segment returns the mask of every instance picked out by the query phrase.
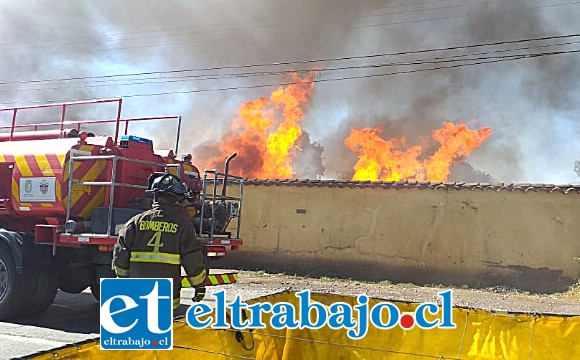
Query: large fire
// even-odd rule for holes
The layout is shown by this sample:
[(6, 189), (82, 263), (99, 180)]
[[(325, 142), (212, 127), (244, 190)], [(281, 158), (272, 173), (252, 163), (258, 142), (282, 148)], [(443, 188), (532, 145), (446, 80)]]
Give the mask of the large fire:
[(473, 151), (489, 138), (492, 132), (490, 128), (483, 128), (479, 130), (471, 130), (464, 124), (455, 124), (448, 122), (444, 122), (441, 128), (432, 131), (432, 138), (439, 143), (439, 148), (430, 156), (426, 156), (423, 146), (415, 146), (404, 148), (406, 140), (404, 137), (387, 140), (381, 138), (382, 127), (370, 128), (353, 128), (349, 137), (345, 140), (345, 144), (359, 156), (354, 168), (355, 172), (352, 180), (361, 181), (427, 181), (438, 182), (447, 180), (450, 172), (450, 167), (469, 156)]
[(295, 74), (287, 87), (280, 87), (271, 94), (269, 99), (262, 97), (254, 101), (246, 102), (239, 108), (238, 116), (232, 123), (233, 128), (231, 133), (223, 139), (220, 145), (220, 155), (209, 160), (206, 164), (208, 168), (221, 168), (225, 157), (236, 151), (240, 155), (232, 162), (231, 172), (237, 175), (250, 178), (290, 178), (294, 176), (292, 165), (297, 150), (300, 150), (300, 138), (302, 134), (301, 122), (304, 118), (303, 108), (309, 101), (314, 89), (313, 72), (301, 77)]
[[(225, 158), (236, 151), (239, 155), (232, 163), (230, 170), (234, 174), (249, 178), (285, 179), (301, 176), (294, 172), (292, 164), (301, 148), (302, 124), (304, 117), (304, 108), (309, 102), (314, 90), (314, 73), (311, 72), (302, 77), (294, 73), (289, 85), (278, 88), (270, 94), (269, 98), (263, 97), (242, 104), (238, 111), (238, 115), (232, 123), (232, 129), (220, 142), (218, 155), (203, 163), (204, 167), (221, 169)], [(430, 140), (439, 145), (435, 151), (428, 149), (424, 146), (406, 146), (406, 137), (386, 140), (380, 137), (384, 127), (368, 128), (353, 128), (344, 144), (358, 155), (358, 159), (354, 167), (355, 173), (352, 180), (359, 181), (447, 181), (452, 166), (462, 161), (490, 137), (491, 129), (470, 130), (465, 124), (455, 124), (445, 121), (440, 128), (433, 131)]]

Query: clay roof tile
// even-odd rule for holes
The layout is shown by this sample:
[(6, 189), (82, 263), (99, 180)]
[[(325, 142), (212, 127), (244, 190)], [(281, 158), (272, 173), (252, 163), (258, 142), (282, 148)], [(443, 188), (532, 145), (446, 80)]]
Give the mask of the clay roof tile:
[(541, 191), (551, 193), (580, 193), (580, 185), (563, 184), (563, 185), (552, 184), (530, 183), (475, 183), (453, 182), (397, 181), (353, 181), (306, 179), (264, 179), (250, 178), (244, 180), (244, 184), (256, 186), (297, 186), (316, 187), (347, 188), (360, 189), (369, 188), (392, 189), (396, 190), (411, 189), (416, 189), (423, 190), (427, 189), (436, 190), (452, 190), (491, 191), (519, 191), (524, 193)]

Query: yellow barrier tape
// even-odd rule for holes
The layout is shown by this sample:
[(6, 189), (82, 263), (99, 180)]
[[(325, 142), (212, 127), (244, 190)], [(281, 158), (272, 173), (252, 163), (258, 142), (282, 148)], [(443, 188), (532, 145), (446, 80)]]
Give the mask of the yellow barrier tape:
[[(203, 286), (208, 286), (223, 285), (236, 283), (238, 278), (238, 273), (228, 273), (226, 274), (211, 274), (207, 275), (204, 282)], [(192, 287), (191, 283), (187, 277), (183, 276), (181, 282), (181, 287), (186, 288)]]

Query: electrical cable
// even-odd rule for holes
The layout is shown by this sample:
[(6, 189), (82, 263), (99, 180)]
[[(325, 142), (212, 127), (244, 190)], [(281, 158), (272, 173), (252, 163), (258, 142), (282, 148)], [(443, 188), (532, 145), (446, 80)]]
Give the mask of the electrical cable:
[[(354, 66), (337, 67), (324, 69), (289, 70), (277, 72), (268, 72), (241, 74), (233, 74), (227, 77), (207, 77), (192, 79), (197, 81), (210, 80), (215, 80), (261, 76), (270, 76), (297, 73), (314, 73), (318, 74), (327, 72), (348, 70), (375, 69), (387, 67), (413, 66), (417, 65), (450, 63), (462, 61), (471, 61), (497, 59), (520, 58), (521, 56), (534, 55), (536, 54), (515, 54), (511, 55), (459, 58), (461, 59), (440, 58), (426, 59), (408, 62), (400, 62)], [(133, 82), (117, 84), (82, 85), (64, 88), (62, 87), (51, 87), (24, 89), (19, 89), (19, 91), (34, 91), (72, 89), (79, 89), (114, 86), (130, 86), (152, 84), (163, 84), (189, 81), (193, 80), (186, 77), (170, 80)], [(13, 91), (13, 89), (0, 89), (0, 91)]]
[(241, 69), (259, 67), (288, 65), (299, 64), (310, 64), (324, 62), (367, 59), (390, 56), (409, 55), (452, 50), (469, 49), (479, 47), (505, 45), (526, 42), (540, 41), (571, 38), (580, 36), (580, 32), (575, 34), (561, 35), (530, 38), (465, 45), (446, 47), (396, 52), (381, 53), (365, 55), (346, 56), (342, 57), (313, 59), (250, 64), (200, 68), (159, 71), (152, 71), (132, 73), (125, 73), (95, 76), (86, 76), (63, 78), (29, 80), (25, 80), (6, 82), (0, 82), (0, 85), (34, 83), (94, 79), (98, 79), (163, 74), (170, 74), (199, 71), (207, 71), (231, 69)]
[[(446, 66), (435, 67), (424, 69), (418, 69), (395, 72), (342, 77), (338, 78), (314, 79), (311, 81), (293, 81), (281, 83), (276, 83), (241, 86), (237, 86), (218, 88), (199, 89), (142, 94), (132, 94), (116, 96), (121, 98), (142, 97), (169, 95), (185, 94), (211, 92), (227, 91), (232, 90), (241, 90), (292, 85), (307, 82), (318, 83), (323, 82), (338, 81), (382, 77), (401, 74), (408, 74), (426, 71), (434, 71), (438, 70), (456, 68), (509, 61), (542, 57), (549, 56), (578, 53), (580, 50), (558, 51), (546, 53), (526, 54), (515, 56), (511, 56), (508, 58), (494, 59), (487, 61), (481, 61), (464, 64), (458, 64)], [(45, 100), (44, 103), (61, 102), (69, 100)], [(91, 99), (77, 99), (77, 101), (89, 100)]]
[[(278, 71), (223, 74), (218, 74), (214, 76), (204, 75), (189, 75), (177, 77), (151, 77), (135, 80), (140, 82), (112, 83), (110, 82), (122, 80), (97, 80), (92, 83), (107, 83), (99, 85), (81, 85), (63, 88), (64, 87), (52, 87), (30, 88), (19, 89), (19, 91), (32, 91), (93, 88), (97, 87), (116, 86), (129, 86), (151, 84), (164, 84), (190, 81), (195, 80), (199, 81), (254, 77), (259, 76), (275, 76), (296, 73), (321, 73), (335, 71), (365, 69), (373, 69), (385, 67), (393, 67), (445, 63), (461, 61), (470, 61), (506, 57), (489, 57), (471, 58), (471, 56), (501, 53), (550, 47), (576, 44), (580, 43), (579, 41), (554, 44), (549, 44), (532, 47), (523, 47), (512, 49), (506, 49), (467, 54), (455, 55), (425, 59), (421, 59), (404, 62), (397, 62), (351, 66), (335, 67), (319, 69), (302, 69)], [(13, 91), (15, 88), (0, 88), (0, 91)], [(525, 54), (514, 54), (507, 57), (520, 56)], [(140, 81), (142, 80), (158, 80), (156, 81)]]

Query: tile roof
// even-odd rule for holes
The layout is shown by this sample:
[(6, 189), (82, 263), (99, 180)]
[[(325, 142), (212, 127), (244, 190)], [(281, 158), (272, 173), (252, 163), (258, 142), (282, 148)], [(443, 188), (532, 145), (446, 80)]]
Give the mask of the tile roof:
[(514, 183), (475, 183), (453, 182), (413, 182), (409, 181), (389, 182), (353, 181), (325, 180), (295, 179), (245, 179), (243, 184), (258, 186), (285, 186), (308, 187), (356, 188), (375, 188), (394, 189), (398, 190), (403, 189), (412, 189), (417, 188), (422, 190), (426, 189), (435, 190), (454, 190), (507, 191), (561, 193), (565, 194), (572, 193), (580, 194), (580, 185), (564, 184), (560, 185), (548, 184)]

